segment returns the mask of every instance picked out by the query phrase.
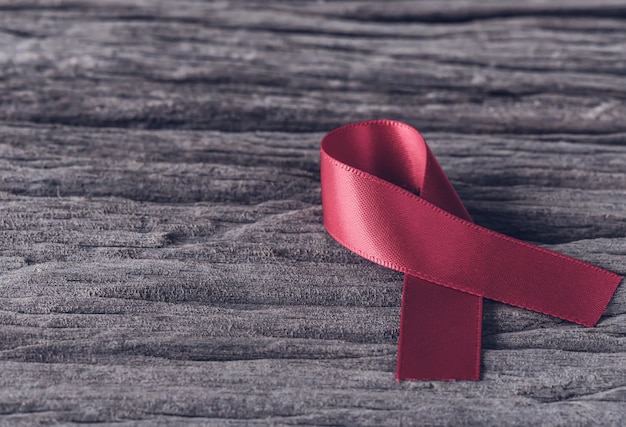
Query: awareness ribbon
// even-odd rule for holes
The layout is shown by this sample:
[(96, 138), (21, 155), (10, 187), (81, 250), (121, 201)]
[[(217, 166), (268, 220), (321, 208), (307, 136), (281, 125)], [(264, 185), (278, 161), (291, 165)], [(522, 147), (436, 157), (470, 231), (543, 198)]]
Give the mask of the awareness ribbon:
[(506, 236), (474, 224), (448, 179), (418, 131), (403, 123), (386, 120), (376, 120), (346, 125), (328, 133), (321, 143), (321, 182), (324, 225), (331, 236), (346, 248), (371, 261), (404, 273), (396, 380), (478, 380), (480, 376), (480, 357), (483, 297), (553, 316), (590, 327), (597, 323), (622, 278), (616, 274), (570, 257)]

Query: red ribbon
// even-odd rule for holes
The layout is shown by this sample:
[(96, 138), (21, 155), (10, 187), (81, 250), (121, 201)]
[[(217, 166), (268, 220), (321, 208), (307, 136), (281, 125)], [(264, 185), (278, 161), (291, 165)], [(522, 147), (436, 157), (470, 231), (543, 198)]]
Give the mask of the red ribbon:
[(405, 273), (402, 302), (396, 379), (449, 380), (478, 380), (480, 373), (480, 352), (483, 297), (553, 316), (590, 327), (596, 324), (621, 280), (621, 276), (567, 256), (511, 238), (474, 224), (458, 196), (420, 134), (410, 126), (395, 121), (369, 121), (344, 126), (327, 134), (321, 143), (321, 181), (324, 224), (329, 234), (345, 247), (365, 258), (382, 265)]

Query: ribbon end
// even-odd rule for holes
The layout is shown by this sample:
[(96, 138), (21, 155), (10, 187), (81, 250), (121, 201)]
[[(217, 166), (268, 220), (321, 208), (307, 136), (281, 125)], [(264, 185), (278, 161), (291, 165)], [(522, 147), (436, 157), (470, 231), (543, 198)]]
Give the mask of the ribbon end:
[(443, 380), (447, 381), (460, 380), (475, 381), (480, 379), (480, 362), (482, 318), (482, 298), (425, 281), (406, 274), (403, 292), (400, 326), (399, 348), (396, 375), (396, 381), (407, 380)]
[(579, 322), (575, 321), (575, 323), (579, 323), (584, 326), (590, 328), (594, 327), (601, 319), (607, 307), (624, 277), (614, 273), (610, 272), (608, 274), (612, 277), (604, 283), (606, 284), (603, 286), (604, 294), (598, 298), (599, 306), (594, 317)]

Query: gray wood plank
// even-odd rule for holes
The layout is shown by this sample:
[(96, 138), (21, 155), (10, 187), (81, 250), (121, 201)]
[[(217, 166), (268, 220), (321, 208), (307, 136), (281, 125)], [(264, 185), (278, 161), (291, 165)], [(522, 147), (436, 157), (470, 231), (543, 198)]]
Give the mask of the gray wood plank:
[(589, 329), (496, 302), (485, 302), (481, 382), (394, 382), (402, 276), (347, 252), (326, 235), (321, 222), (318, 143), (326, 130), (349, 121), (381, 117), (407, 121), (421, 130), (477, 223), (626, 275), (626, 9), (621, 1), (448, 2), (300, 1), (261, 1), (0, 0), (0, 370), (0, 425), (104, 423), (126, 425), (623, 425), (626, 414), (626, 293), (622, 283), (597, 327)]

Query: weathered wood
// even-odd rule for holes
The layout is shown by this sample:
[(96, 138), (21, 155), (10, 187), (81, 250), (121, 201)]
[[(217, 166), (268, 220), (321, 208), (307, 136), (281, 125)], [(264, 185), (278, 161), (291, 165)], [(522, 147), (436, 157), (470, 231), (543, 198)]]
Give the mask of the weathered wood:
[(477, 223), (626, 274), (626, 121), (626, 9), (620, 1), (496, 2), (441, 2), (297, 1), (0, 1), (0, 425), (68, 424), (89, 422), (150, 425), (620, 425), (626, 417), (626, 292), (622, 283), (597, 328), (589, 329), (496, 302), (485, 303), (482, 382), (394, 382), (402, 276), (350, 254), (325, 234), (321, 221), (318, 146), (324, 131), (349, 121), (383, 116), (406, 121), (421, 129)]

